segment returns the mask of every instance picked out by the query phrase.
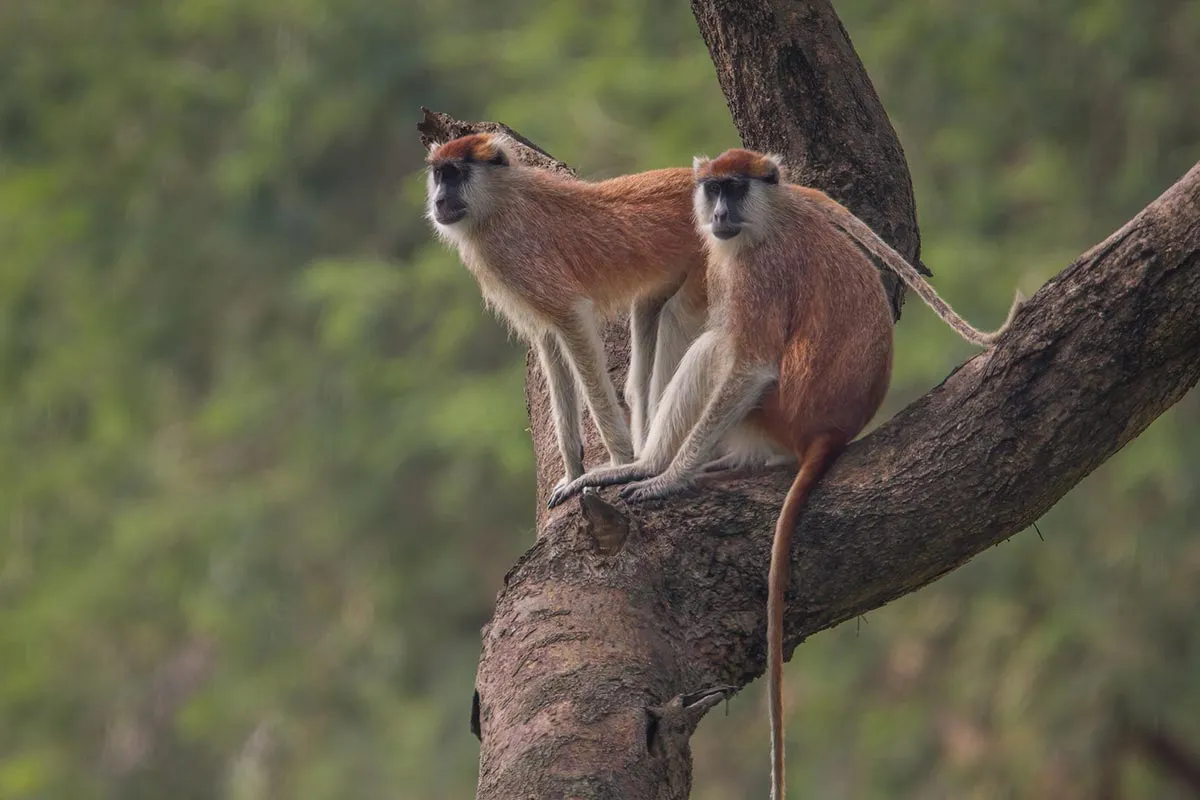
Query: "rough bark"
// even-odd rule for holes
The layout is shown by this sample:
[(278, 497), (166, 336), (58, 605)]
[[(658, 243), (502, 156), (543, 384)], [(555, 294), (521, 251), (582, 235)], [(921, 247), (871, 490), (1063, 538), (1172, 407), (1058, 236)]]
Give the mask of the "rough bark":
[[(941, 385), (850, 448), (814, 493), (795, 536), (785, 646), (788, 653), (806, 637), (925, 585), (1024, 528), (1176, 401), (1200, 378), (1200, 164), (1129, 223), (1046, 284), (1029, 302), (997, 349), (969, 360)], [(690, 735), (707, 709), (763, 672), (765, 652), (765, 603), (770, 531), (791, 475), (783, 473), (706, 484), (685, 497), (633, 506), (592, 494), (549, 514), (540, 509), (559, 471), (544, 386), (535, 368), (526, 386), (538, 468), (538, 540), (508, 573), (491, 622), (485, 628), (471, 724), (482, 740), (479, 798), (686, 798), (691, 787)], [(862, 71), (851, 49), (828, 44), (844, 32), (824, 3), (693, 3), (703, 30), (706, 12), (720, 17), (705, 34), (719, 68), (726, 57), (751, 75), (721, 77), (734, 114), (784, 113), (775, 102), (794, 102), (777, 84), (792, 80), (793, 60), (762, 64), (728, 42), (751, 31), (788, 27), (811, 69), (798, 84), (829, 98), (813, 113), (838, 116), (834, 109), (878, 105), (873, 93), (827, 65), (832, 52), (841, 68)], [(888, 148), (838, 144), (845, 129), (821, 119), (755, 134), (755, 120), (737, 119), (748, 145), (782, 152), (825, 188), (840, 181), (841, 198), (911, 255), (918, 245), (906, 170), (879, 169)], [(466, 123), (428, 112), (420, 130), (426, 143), (473, 130), (495, 129), (496, 123)], [(620, 386), (625, 340), (616, 327), (607, 335), (614, 379)], [(568, 169), (533, 145), (520, 153), (526, 163)], [(767, 25), (747, 5), (788, 10)], [(889, 123), (859, 142), (895, 138)], [(602, 460), (593, 433), (587, 451), (589, 465)]]

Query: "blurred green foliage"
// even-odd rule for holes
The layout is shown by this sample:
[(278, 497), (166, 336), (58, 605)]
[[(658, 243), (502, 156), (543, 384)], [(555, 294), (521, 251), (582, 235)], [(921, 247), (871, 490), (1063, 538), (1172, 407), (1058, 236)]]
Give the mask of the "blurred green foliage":
[[(689, 10), (681, 1), (286, 0), (87, 3), (17, 0), (0, 5), (0, 613), (0, 799), (462, 798), (473, 793), (477, 745), (467, 726), (479, 634), (507, 566), (532, 539), (532, 461), (522, 391), (523, 348), (484, 312), (476, 288), (453, 254), (432, 241), (422, 217), (418, 105), (507, 122), (591, 177), (679, 163), (738, 141)], [(1026, 532), (931, 587), (805, 644), (787, 671), (792, 791), (820, 797), (1091, 797), (1115, 704), (1123, 700), (1200, 750), (1200, 403), (1193, 394), (1044, 518), (1045, 542)], [(1016, 283), (1028, 293), (1157, 195), (1200, 156), (1200, 7), (1185, 0), (1005, 0), (985, 8), (936, 0), (857, 0), (838, 7), (907, 148), (929, 264), (943, 293), (980, 326), (1000, 320)], [(766, 795), (765, 711), (756, 686), (705, 722), (695, 742), (697, 799)], [(898, 328), (899, 362), (885, 417), (932, 386), (971, 350), (912, 302)], [(1134, 760), (1122, 779), (1128, 797), (1183, 797), (1158, 770)]]

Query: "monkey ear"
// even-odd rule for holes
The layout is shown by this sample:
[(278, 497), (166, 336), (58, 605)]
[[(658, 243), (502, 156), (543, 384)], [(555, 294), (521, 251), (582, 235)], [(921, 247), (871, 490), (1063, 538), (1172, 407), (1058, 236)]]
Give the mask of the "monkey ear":
[(778, 180), (780, 183), (784, 183), (788, 182), (788, 173), (783, 161), (782, 157), (776, 154), (768, 154), (765, 156), (768, 161), (774, 165), (778, 172)]
[(693, 160), (693, 169), (694, 175), (699, 175), (711, 163), (711, 159), (706, 156), (695, 156)]
[(488, 134), (490, 142), (498, 152), (498, 157), (492, 163), (503, 166), (510, 166), (515, 160), (515, 154), (517, 151), (517, 143), (509, 136), (502, 132), (492, 132)]

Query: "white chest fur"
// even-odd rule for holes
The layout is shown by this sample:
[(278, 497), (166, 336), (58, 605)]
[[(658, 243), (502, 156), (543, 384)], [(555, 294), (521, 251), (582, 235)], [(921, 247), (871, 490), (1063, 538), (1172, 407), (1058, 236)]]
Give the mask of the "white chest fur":
[(470, 236), (463, 222), (452, 225), (437, 225), (439, 235), (457, 248), (461, 259), (476, 279), (487, 307), (507, 322), (518, 335), (531, 340), (541, 331), (546, 329), (547, 325), (524, 298), (509, 285), (501, 272), (490, 265), (484, 254)]

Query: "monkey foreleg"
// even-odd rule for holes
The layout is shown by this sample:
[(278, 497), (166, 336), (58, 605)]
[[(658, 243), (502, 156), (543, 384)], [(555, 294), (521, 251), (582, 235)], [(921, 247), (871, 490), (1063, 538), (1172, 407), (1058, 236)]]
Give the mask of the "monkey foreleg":
[(581, 429), (580, 405), (576, 390), (574, 377), (553, 334), (548, 333), (537, 337), (534, 343), (542, 371), (546, 379), (551, 398), (553, 421), (565, 475), (559, 483), (560, 488), (583, 474), (583, 443)]
[(591, 302), (584, 302), (561, 325), (558, 331), (559, 344), (572, 365), (601, 438), (615, 466), (633, 461), (634, 453), (629, 427), (620, 408), (614, 387), (606, 369), (606, 358)]
[(716, 473), (740, 470), (747, 466), (743, 461), (739, 454), (734, 453), (730, 453), (708, 462), (701, 467), (700, 472), (707, 474), (712, 474)]

